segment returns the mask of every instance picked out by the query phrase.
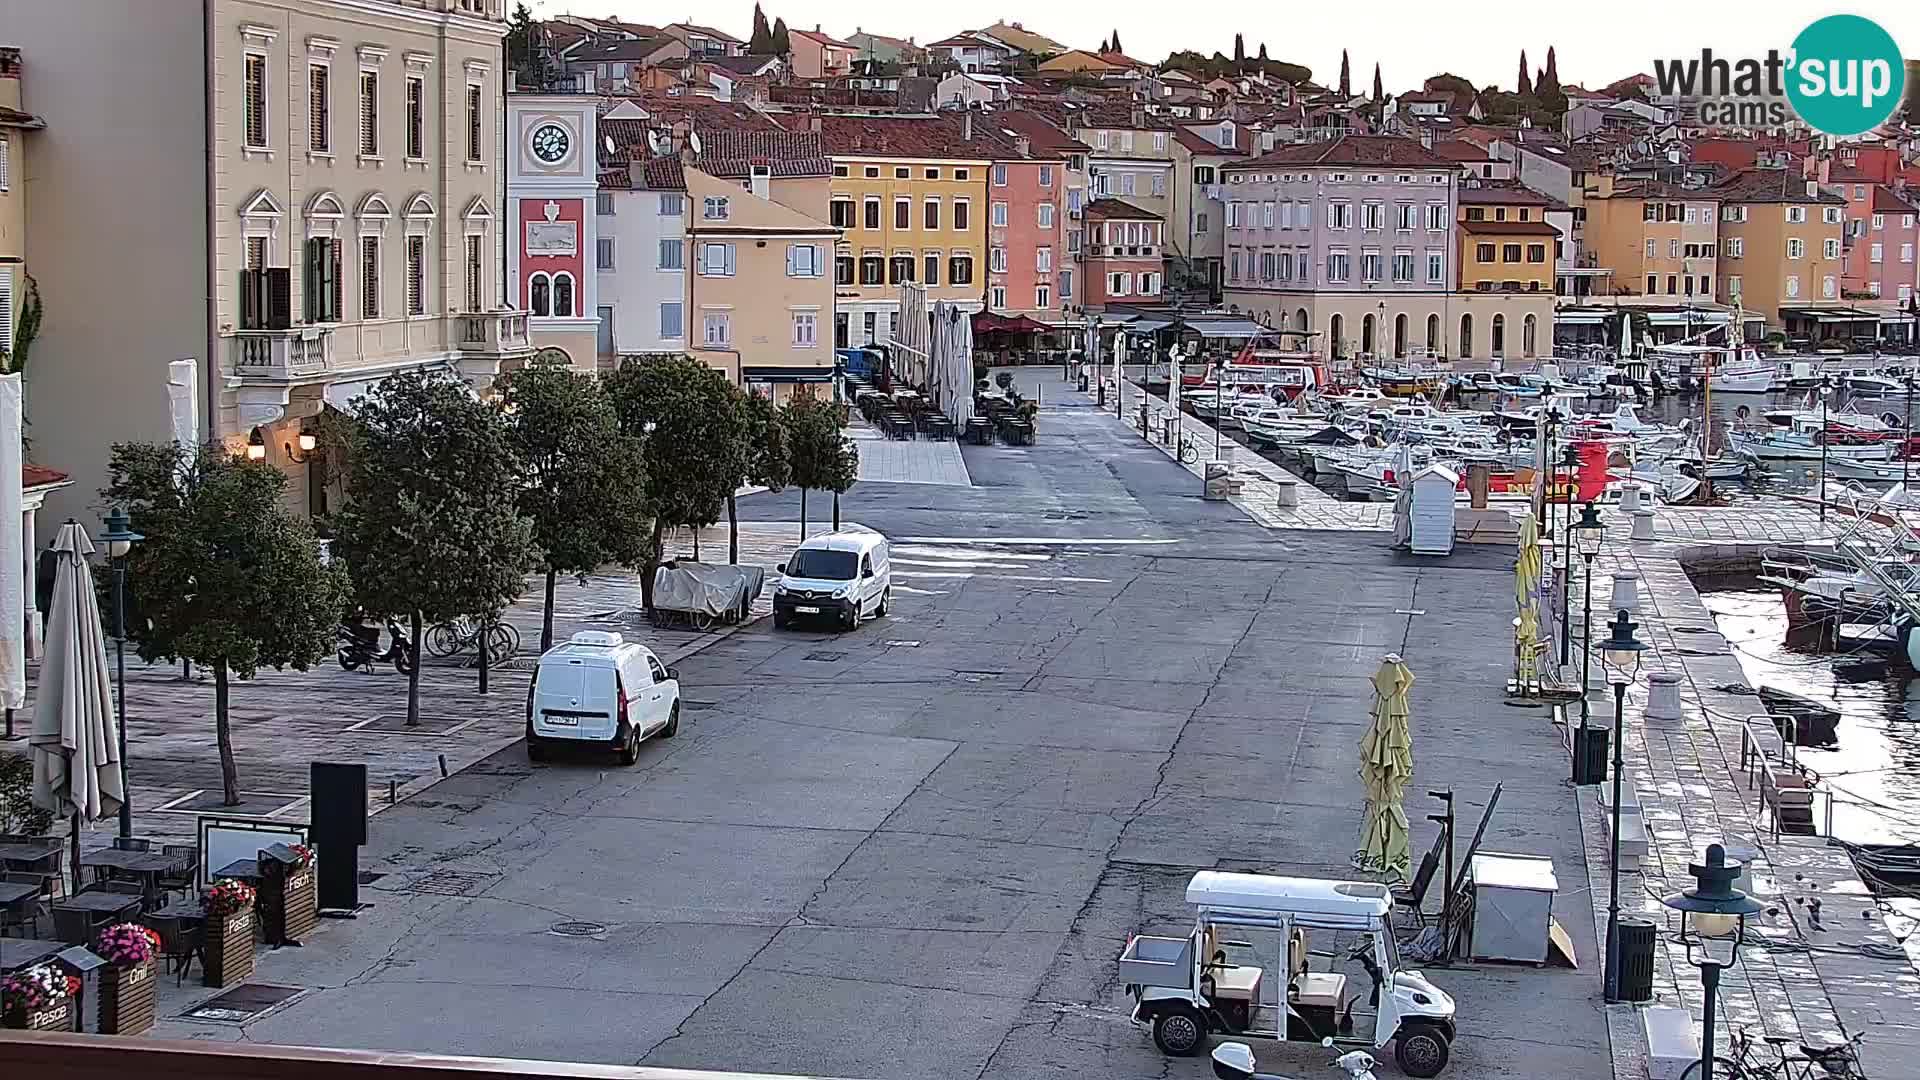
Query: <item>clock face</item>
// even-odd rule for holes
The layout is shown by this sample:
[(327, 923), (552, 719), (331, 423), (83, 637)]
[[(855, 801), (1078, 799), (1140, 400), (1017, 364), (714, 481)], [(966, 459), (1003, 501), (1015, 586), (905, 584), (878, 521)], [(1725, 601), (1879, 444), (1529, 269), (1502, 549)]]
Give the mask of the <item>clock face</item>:
[(570, 138), (565, 128), (553, 123), (545, 123), (536, 128), (532, 134), (530, 144), (532, 152), (537, 159), (548, 164), (556, 164), (567, 156), (570, 142)]

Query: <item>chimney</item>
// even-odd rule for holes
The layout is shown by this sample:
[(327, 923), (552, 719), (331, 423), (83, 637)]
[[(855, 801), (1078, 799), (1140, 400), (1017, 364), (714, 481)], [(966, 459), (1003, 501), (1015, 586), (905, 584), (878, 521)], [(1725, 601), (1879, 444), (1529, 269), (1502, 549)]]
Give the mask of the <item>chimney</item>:
[(770, 199), (770, 163), (765, 158), (757, 158), (750, 165), (750, 191), (757, 197), (763, 199)]
[(1016, 151), (1018, 156), (1023, 159), (1030, 157), (1031, 143), (1029, 137), (1023, 135), (1016, 137), (1015, 141)]
[(1819, 195), (1819, 184), (1817, 180), (1808, 180), (1806, 183), (1806, 193), (1809, 198), (1817, 198)]
[(1420, 132), (1420, 142), (1423, 148), (1431, 150), (1433, 145), (1433, 134), (1430, 127), (1422, 126)]
[(971, 142), (973, 138), (973, 114), (971, 110), (963, 112), (962, 137), (962, 141), (967, 142)]
[(818, 134), (821, 130), (821, 115), (816, 111), (809, 116), (809, 129), (813, 132)]

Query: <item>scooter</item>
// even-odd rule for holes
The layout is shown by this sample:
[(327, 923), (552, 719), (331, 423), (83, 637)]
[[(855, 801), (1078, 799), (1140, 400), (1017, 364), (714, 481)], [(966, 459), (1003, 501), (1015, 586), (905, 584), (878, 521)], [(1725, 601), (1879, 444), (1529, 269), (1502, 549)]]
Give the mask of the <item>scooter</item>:
[(351, 671), (362, 669), (370, 672), (376, 664), (392, 661), (400, 675), (410, 675), (413, 668), (414, 650), (397, 623), (390, 616), (386, 621), (387, 631), (391, 638), (391, 645), (383, 652), (378, 652), (380, 631), (355, 621), (341, 623), (337, 630), (338, 643), (337, 660), (343, 670)]
[[(1287, 1080), (1281, 1076), (1256, 1072), (1256, 1060), (1250, 1047), (1245, 1043), (1227, 1042), (1215, 1047), (1211, 1055), (1214, 1074), (1220, 1080)], [(1350, 1080), (1377, 1080), (1373, 1071), (1375, 1059), (1364, 1050), (1355, 1050), (1341, 1055), (1331, 1063), (1333, 1067), (1343, 1070)], [(1334, 1045), (1332, 1038), (1325, 1038), (1320, 1045), (1330, 1048)]]

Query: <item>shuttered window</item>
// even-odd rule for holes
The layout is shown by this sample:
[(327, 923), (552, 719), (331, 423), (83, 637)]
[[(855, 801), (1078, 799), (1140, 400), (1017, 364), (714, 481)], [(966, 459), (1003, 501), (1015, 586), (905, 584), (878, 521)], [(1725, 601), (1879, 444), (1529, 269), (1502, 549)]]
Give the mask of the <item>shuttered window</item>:
[(14, 329), (12, 270), (6, 267), (0, 267), (0, 352), (9, 351), (13, 348), (13, 327)]
[(245, 57), (243, 114), (245, 146), (253, 148), (263, 148), (267, 146), (266, 92), (266, 56), (257, 54), (249, 54)]
[(247, 237), (246, 244), (246, 269), (255, 270), (262, 270), (266, 268), (267, 248), (267, 238), (260, 236)]
[(360, 124), (360, 154), (368, 156), (377, 156), (379, 152), (378, 129), (378, 107), (379, 77), (377, 72), (365, 71), (361, 73)]
[(409, 77), (406, 81), (406, 113), (407, 117), (406, 156), (412, 159), (419, 159), (425, 156), (424, 139), (425, 116), (424, 83), (422, 79)]
[(406, 244), (406, 295), (407, 311), (409, 315), (426, 315), (425, 276), (425, 237), (416, 235), (407, 237)]
[(467, 160), (472, 161), (481, 161), (483, 154), (483, 94), (481, 85), (471, 84), (467, 88), (467, 111), (468, 133)]
[(466, 289), (468, 310), (476, 312), (483, 310), (484, 237), (480, 235), (468, 235), (466, 239)]
[(10, 134), (4, 131), (0, 131), (0, 193), (9, 190), (10, 184)]
[(370, 236), (361, 238), (362, 319), (376, 319), (381, 315), (380, 294), (380, 238)]
[(329, 118), (329, 83), (330, 67), (322, 64), (311, 64), (310, 68), (309, 89), (309, 149), (314, 152), (323, 153), (330, 151)]
[(303, 281), (305, 320), (310, 323), (337, 322), (341, 320), (341, 252), (339, 240), (331, 238), (314, 238), (307, 242)]

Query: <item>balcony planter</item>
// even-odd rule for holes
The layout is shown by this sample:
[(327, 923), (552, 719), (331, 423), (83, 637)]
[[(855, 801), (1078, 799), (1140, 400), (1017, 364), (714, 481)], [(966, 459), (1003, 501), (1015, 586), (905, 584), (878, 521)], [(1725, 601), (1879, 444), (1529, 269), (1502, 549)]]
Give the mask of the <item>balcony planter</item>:
[(72, 1031), (76, 1029), (77, 1010), (74, 1002), (79, 980), (68, 975), (52, 963), (43, 963), (7, 976), (0, 983), (0, 1027), (15, 1029), (51, 1031)]
[(109, 964), (98, 981), (98, 1031), (103, 1034), (138, 1035), (152, 1027), (156, 1012), (154, 962), (159, 950), (158, 934), (136, 923), (121, 923), (103, 929), (96, 940), (93, 950)]
[(262, 877), (259, 899), (259, 911), (265, 938), (271, 946), (299, 945), (302, 938), (312, 930), (317, 921), (317, 892), (313, 850), (303, 845), (276, 845), (266, 850), (260, 861)]
[(253, 973), (255, 928), (254, 889), (243, 883), (229, 880), (217, 883), (206, 894), (207, 919), (205, 929), (204, 984), (211, 987), (226, 987), (246, 980)]

